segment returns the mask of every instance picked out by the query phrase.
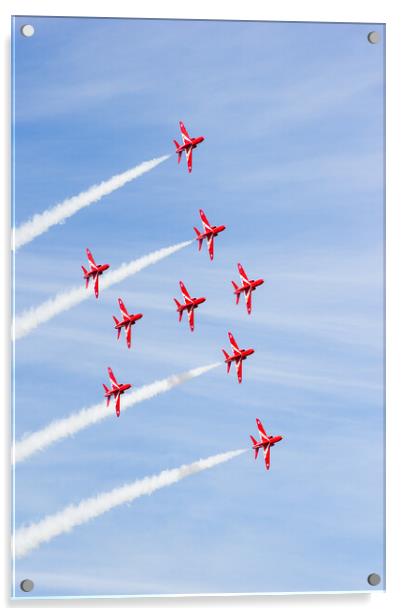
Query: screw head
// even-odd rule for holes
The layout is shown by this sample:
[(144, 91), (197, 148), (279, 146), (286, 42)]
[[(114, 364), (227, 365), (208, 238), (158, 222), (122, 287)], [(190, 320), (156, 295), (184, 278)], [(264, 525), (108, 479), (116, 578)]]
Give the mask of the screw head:
[(25, 24), (21, 27), (20, 31), (23, 36), (28, 38), (33, 36), (35, 31), (34, 27), (30, 24)]
[(368, 577), (367, 579), (368, 583), (372, 586), (377, 586), (381, 581), (381, 576), (376, 573), (371, 573)]
[(378, 31), (372, 31), (367, 34), (368, 41), (372, 44), (377, 44), (380, 40), (380, 35)]
[(20, 589), (24, 592), (30, 592), (33, 590), (34, 584), (32, 580), (28, 579), (25, 579), (21, 581), (20, 585)]

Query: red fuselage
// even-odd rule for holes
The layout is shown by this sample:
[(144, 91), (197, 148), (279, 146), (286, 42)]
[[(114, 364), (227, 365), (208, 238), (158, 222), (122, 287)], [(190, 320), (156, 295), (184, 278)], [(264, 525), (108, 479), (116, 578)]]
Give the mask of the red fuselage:
[(180, 304), (177, 308), (177, 312), (182, 312), (185, 310), (189, 311), (189, 310), (198, 308), (198, 306), (206, 301), (206, 298), (202, 297), (200, 298), (191, 298), (191, 301), (188, 301), (184, 304)]
[(91, 270), (85, 273), (84, 272), (83, 278), (87, 280), (91, 278), (96, 278), (96, 276), (100, 276), (104, 273), (103, 272), (110, 268), (109, 264), (102, 264), (104, 265), (91, 266)]
[(261, 441), (254, 444), (252, 448), (255, 450), (262, 448), (264, 449), (269, 446), (274, 446), (275, 444), (283, 439), (283, 437), (278, 435), (279, 436), (273, 436), (271, 435), (266, 438), (268, 438), (268, 442)]
[(115, 398), (120, 392), (120, 395), (124, 393), (126, 391), (131, 388), (131, 384), (118, 384), (118, 386), (112, 386), (112, 388), (106, 393), (104, 395), (105, 398), (109, 398), (113, 395)]
[(231, 356), (230, 356), (225, 359), (225, 363), (229, 363), (229, 364), (233, 361), (235, 361), (241, 359), (242, 361), (248, 359), (246, 358), (254, 353), (254, 349), (249, 348), (251, 349), (241, 349), (239, 353), (235, 353)]
[(190, 142), (179, 145), (176, 149), (176, 153), (178, 153), (192, 149), (196, 148), (198, 144), (202, 143), (204, 140), (204, 136), (200, 136), (196, 138), (191, 138)]
[(265, 283), (263, 279), (258, 279), (256, 280), (251, 280), (247, 283), (245, 283), (240, 287), (239, 287), (233, 292), (236, 294), (240, 294), (241, 292), (245, 292), (250, 289), (252, 291), (259, 286)]
[(143, 314), (139, 313), (137, 314), (132, 314), (127, 317), (129, 318), (124, 318), (120, 321), (115, 324), (115, 329), (119, 330), (120, 329), (129, 325), (134, 325), (136, 321), (140, 320), (143, 316)]
[(205, 231), (198, 236), (198, 239), (210, 239), (211, 237), (215, 237), (221, 232), (225, 230), (227, 228), (223, 225), (219, 225), (221, 226), (212, 226), (212, 231)]

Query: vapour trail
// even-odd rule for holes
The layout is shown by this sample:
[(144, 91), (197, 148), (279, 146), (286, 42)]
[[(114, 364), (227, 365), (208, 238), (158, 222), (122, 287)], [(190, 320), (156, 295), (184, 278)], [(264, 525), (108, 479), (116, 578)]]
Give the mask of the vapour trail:
[[(93, 296), (92, 284), (87, 290), (84, 284), (82, 286), (73, 288), (66, 292), (60, 294), (36, 307), (31, 308), (21, 314), (16, 316), (13, 323), (12, 334), (14, 340), (21, 338), (40, 325), (62, 312), (67, 310), (85, 300)], [(127, 263), (123, 263), (118, 269), (103, 274), (100, 280), (100, 287), (101, 291), (150, 266), (184, 248), (190, 245), (194, 241), (192, 240), (161, 249)]]
[[(47, 427), (28, 435), (15, 443), (12, 454), (14, 464), (26, 459), (36, 452), (44, 449), (58, 440), (66, 438), (91, 425), (108, 418), (116, 419), (112, 404), (108, 409), (104, 400), (103, 402), (83, 409), (65, 418), (53, 421)], [(130, 407), (168, 391), (219, 366), (221, 362), (218, 362), (177, 374), (141, 387), (130, 394), (124, 394), (121, 399), (121, 411), (123, 412)]]
[(151, 170), (169, 158), (170, 154), (161, 157), (146, 161), (120, 174), (116, 175), (109, 179), (93, 186), (77, 195), (67, 199), (46, 210), (39, 214), (35, 215), (30, 219), (13, 230), (13, 247), (14, 251), (33, 240), (36, 237), (47, 231), (50, 227), (63, 222), (81, 209), (90, 205), (123, 186), (128, 182), (137, 178)]
[(71, 505), (56, 514), (47, 516), (41, 521), (19, 529), (14, 536), (14, 557), (23, 557), (43, 543), (48, 542), (59, 535), (70, 531), (75, 527), (85, 523), (120, 505), (130, 502), (142, 496), (151, 494), (157, 490), (171, 485), (187, 477), (228, 461), (244, 453), (247, 449), (239, 449), (202, 459), (187, 465), (183, 465), (177, 468), (163, 471), (159, 474), (150, 476), (122, 486), (108, 492), (101, 493), (94, 497), (83, 500), (78, 505)]

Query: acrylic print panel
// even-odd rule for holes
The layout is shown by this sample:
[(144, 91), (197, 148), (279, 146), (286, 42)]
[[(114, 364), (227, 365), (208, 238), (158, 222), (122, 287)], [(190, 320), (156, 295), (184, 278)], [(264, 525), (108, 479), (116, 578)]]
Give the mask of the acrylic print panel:
[[(277, 23), (16, 17), (13, 21), (14, 328), (14, 481), (13, 596), (19, 598), (177, 594), (372, 591), (384, 590), (384, 348), (383, 344), (384, 122), (384, 26), (375, 24)], [(380, 575), (379, 584), (369, 585), (368, 575)], [(378, 41), (367, 40), (374, 30)]]

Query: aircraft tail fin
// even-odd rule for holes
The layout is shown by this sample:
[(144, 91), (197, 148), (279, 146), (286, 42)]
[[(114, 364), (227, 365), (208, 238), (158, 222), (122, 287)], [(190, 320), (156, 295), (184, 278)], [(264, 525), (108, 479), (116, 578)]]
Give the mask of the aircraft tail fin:
[[(106, 394), (109, 394), (110, 392), (110, 391), (106, 385), (104, 384), (103, 383), (103, 387), (104, 389)], [(107, 399), (107, 407), (109, 406), (110, 402), (110, 396), (108, 396)]]
[(173, 140), (176, 147), (176, 151), (178, 155), (178, 164), (180, 163), (182, 154), (183, 152), (181, 151), (177, 152), (177, 149), (180, 148), (180, 144), (175, 140)]
[[(251, 435), (250, 434), (251, 441), (252, 439), (253, 446), (257, 444), (257, 442), (255, 438)], [(256, 460), (258, 456), (259, 449), (254, 449), (254, 456)]]
[(81, 266), (84, 274), (84, 277), (86, 281), (86, 288), (88, 288), (89, 282), (89, 277), (88, 275), (89, 273), (84, 266)]
[(239, 302), (240, 298), (240, 293), (238, 292), (239, 286), (233, 281), (232, 280), (232, 284), (235, 290), (234, 292), (236, 295), (236, 306)]
[(183, 314), (183, 311), (180, 310), (181, 305), (179, 301), (175, 298), (173, 298), (175, 303), (176, 303), (177, 309), (177, 310), (179, 313), (179, 322), (181, 322)]
[[(223, 348), (222, 351), (225, 357), (225, 359), (226, 361), (229, 357), (229, 355)], [(230, 372), (231, 362), (227, 362), (227, 373), (229, 373)]]
[(200, 237), (201, 235), (200, 231), (195, 227), (193, 227), (194, 230), (197, 236), (198, 242), (199, 251), (201, 250), (202, 246), (203, 238)]
[[(117, 339), (119, 340), (121, 333), (121, 328), (118, 328), (117, 331)], [(118, 317), (113, 316), (114, 321), (117, 326), (119, 322), (120, 321), (116, 318)]]

